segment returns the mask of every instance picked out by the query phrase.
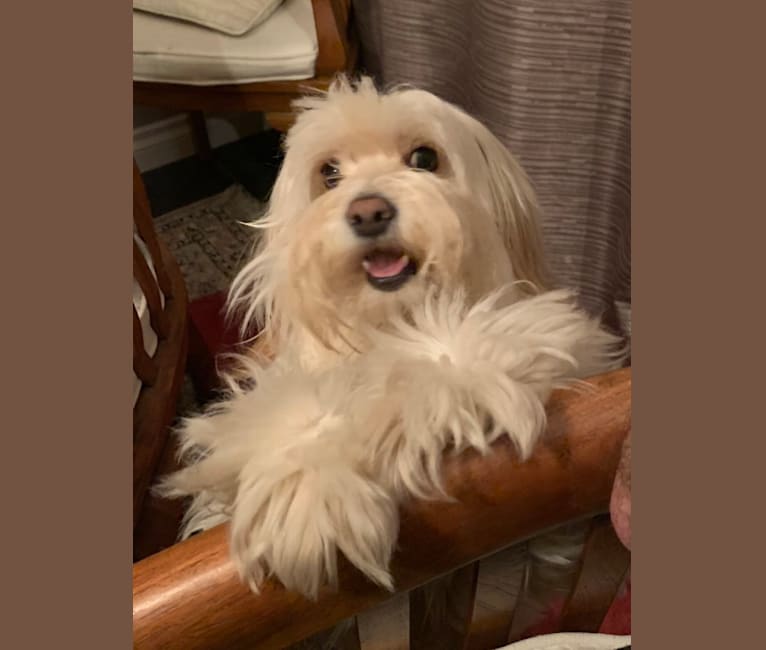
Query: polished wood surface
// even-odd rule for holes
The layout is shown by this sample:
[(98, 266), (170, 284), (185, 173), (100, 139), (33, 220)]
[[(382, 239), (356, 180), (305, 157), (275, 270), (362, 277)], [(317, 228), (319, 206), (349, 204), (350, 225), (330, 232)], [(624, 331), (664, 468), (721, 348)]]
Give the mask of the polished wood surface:
[[(134, 225), (150, 253), (165, 300), (163, 307), (160, 303), (159, 292), (141, 253), (134, 244), (134, 274), (148, 299), (153, 328), (159, 337), (155, 354), (150, 358), (145, 353), (137, 316), (133, 309), (133, 366), (138, 376), (149, 380), (143, 385), (133, 412), (133, 525), (135, 534), (149, 486), (155, 477), (167, 443), (170, 425), (174, 418), (184, 372), (188, 345), (187, 312), (188, 301), (185, 285), (179, 268), (167, 249), (154, 232), (147, 198), (139, 170), (134, 161), (133, 172), (134, 210)], [(136, 546), (148, 550), (152, 545), (144, 541)], [(152, 533), (151, 527), (143, 526), (146, 535)], [(153, 287), (154, 292), (143, 287)]]
[[(160, 248), (160, 243), (154, 228), (152, 214), (148, 199), (138, 167), (134, 159), (133, 164), (133, 223), (140, 237), (146, 245), (153, 260), (160, 260), (164, 258)], [(174, 297), (174, 285), (164, 264), (157, 264), (154, 269), (160, 289), (166, 298)]]
[[(403, 506), (399, 545), (391, 566), (397, 589), (404, 592), (559, 524), (607, 512), (612, 483), (620, 456), (621, 444), (629, 428), (631, 408), (631, 372), (626, 369), (591, 379), (594, 390), (585, 392), (561, 391), (554, 394), (548, 406), (548, 432), (528, 461), (520, 464), (512, 447), (505, 439), (493, 445), (492, 453), (485, 456), (472, 452), (444, 456), (444, 481), (455, 502), (412, 501)], [(340, 590), (323, 592), (315, 604), (271, 581), (265, 584), (260, 595), (253, 595), (239, 580), (229, 556), (226, 525), (222, 525), (134, 564), (134, 647), (141, 649), (228, 650), (281, 648), (327, 628), (386, 599), (390, 595), (369, 582), (341, 558), (339, 565)]]
[(293, 100), (311, 90), (326, 90), (333, 79), (328, 76), (299, 81), (283, 82), (265, 82), (248, 84), (208, 86), (195, 86), (179, 84), (144, 82), (133, 82), (133, 98), (135, 104), (182, 111), (234, 112), (262, 112), (269, 113), (290, 112)]

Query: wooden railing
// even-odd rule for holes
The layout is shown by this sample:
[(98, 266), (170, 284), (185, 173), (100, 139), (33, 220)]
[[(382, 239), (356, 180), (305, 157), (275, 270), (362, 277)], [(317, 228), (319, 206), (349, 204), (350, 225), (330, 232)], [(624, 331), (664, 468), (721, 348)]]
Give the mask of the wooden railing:
[[(631, 372), (625, 369), (591, 379), (594, 390), (583, 393), (564, 391), (556, 392), (548, 404), (548, 432), (530, 459), (520, 464), (509, 442), (499, 441), (486, 457), (469, 451), (458, 456), (445, 455), (444, 464), (445, 485), (456, 502), (414, 501), (403, 506), (399, 545), (391, 566), (397, 590), (406, 592), (519, 541), (563, 523), (606, 512), (622, 443), (631, 423)], [(220, 526), (134, 564), (134, 647), (141, 649), (227, 650), (283, 648), (387, 599), (391, 595), (373, 585), (347, 563), (340, 561), (340, 589), (323, 593), (316, 604), (269, 581), (257, 597), (240, 583), (229, 556), (226, 526)]]

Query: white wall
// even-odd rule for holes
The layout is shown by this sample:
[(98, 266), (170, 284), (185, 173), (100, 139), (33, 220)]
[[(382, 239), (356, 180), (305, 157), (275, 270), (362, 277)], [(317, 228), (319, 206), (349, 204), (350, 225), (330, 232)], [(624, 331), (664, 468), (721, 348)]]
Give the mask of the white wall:
[[(161, 110), (134, 105), (133, 118), (133, 144), (134, 156), (141, 171), (146, 171), (193, 155), (195, 151), (193, 134), (188, 114)], [(260, 131), (265, 127), (263, 117), (261, 113), (207, 114), (206, 119), (211, 145), (214, 148), (237, 140)]]

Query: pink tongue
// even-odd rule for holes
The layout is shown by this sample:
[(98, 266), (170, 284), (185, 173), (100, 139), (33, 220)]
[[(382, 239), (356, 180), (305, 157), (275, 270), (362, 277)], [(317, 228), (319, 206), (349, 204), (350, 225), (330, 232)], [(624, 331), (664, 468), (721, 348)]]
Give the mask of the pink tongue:
[(386, 255), (374, 255), (364, 261), (363, 265), (366, 271), (372, 276), (378, 278), (385, 278), (395, 276), (401, 273), (405, 268), (409, 262), (408, 256), (404, 255), (398, 258)]

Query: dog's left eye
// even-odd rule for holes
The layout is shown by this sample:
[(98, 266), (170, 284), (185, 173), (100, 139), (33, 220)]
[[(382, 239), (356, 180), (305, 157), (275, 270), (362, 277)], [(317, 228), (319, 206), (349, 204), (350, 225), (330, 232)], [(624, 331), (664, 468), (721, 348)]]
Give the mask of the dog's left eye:
[(432, 172), (438, 168), (438, 157), (436, 151), (430, 147), (422, 146), (413, 150), (410, 154), (407, 160), (407, 164), (410, 168)]
[(327, 188), (331, 189), (339, 183), (342, 177), (340, 170), (336, 161), (332, 160), (327, 162), (321, 167), (320, 172), (324, 179), (324, 183)]

